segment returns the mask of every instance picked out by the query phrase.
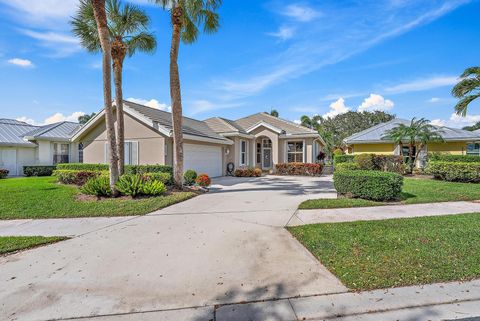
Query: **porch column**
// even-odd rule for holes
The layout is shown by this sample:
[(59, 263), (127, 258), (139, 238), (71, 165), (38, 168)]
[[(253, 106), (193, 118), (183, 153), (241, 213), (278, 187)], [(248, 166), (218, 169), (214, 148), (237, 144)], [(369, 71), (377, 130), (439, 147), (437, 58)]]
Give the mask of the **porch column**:
[(256, 165), (255, 158), (256, 160), (256, 139), (250, 139), (251, 140), (248, 140), (249, 144), (248, 155), (248, 166), (251, 167), (255, 167)]

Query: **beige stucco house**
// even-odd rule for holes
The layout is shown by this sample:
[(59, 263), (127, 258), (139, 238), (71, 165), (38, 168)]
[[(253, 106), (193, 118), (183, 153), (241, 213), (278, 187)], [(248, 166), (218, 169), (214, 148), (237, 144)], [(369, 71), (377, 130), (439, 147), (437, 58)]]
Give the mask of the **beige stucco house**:
[[(225, 175), (227, 164), (232, 163), (238, 168), (243, 166), (259, 167), (265, 170), (274, 170), (274, 164), (285, 162), (315, 162), (316, 157), (324, 144), (318, 133), (289, 121), (274, 117), (264, 113), (259, 113), (234, 121), (221, 118), (212, 118), (202, 121), (186, 117), (183, 118), (184, 157), (184, 170), (193, 169), (200, 173), (206, 173), (213, 177)], [(173, 164), (173, 144), (171, 118), (171, 113), (130, 102), (125, 100), (124, 104), (125, 116), (125, 160), (127, 164)], [(103, 110), (93, 118), (72, 137), (72, 141), (83, 145), (83, 162), (88, 163), (106, 163), (108, 159), (105, 121)]]

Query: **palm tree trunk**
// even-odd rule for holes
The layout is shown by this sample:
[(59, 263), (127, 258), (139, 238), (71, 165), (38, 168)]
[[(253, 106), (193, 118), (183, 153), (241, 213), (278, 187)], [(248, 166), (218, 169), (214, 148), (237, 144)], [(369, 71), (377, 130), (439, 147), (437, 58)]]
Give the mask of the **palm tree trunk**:
[(113, 72), (114, 70), (115, 98), (116, 111), (117, 135), (117, 143), (118, 159), (117, 163), (119, 175), (123, 175), (124, 171), (125, 158), (124, 155), (125, 138), (124, 137), (124, 120), (123, 99), (122, 82), (123, 64), (126, 53), (126, 47), (124, 43), (116, 39), (112, 44)]
[(103, 54), (102, 53), (103, 76), (103, 84), (105, 115), (107, 134), (107, 141), (109, 145), (110, 154), (109, 157), (109, 163), (110, 185), (114, 195), (118, 195), (115, 189), (115, 184), (117, 181), (119, 176), (117, 162), (118, 164), (118, 158), (116, 146), (116, 140), (112, 108), (111, 79), (111, 47), (105, 9), (105, 0), (92, 0), (93, 8)]
[(413, 157), (414, 155), (413, 148), (414, 150), (414, 144), (411, 144), (410, 142), (409, 147), (409, 173), (411, 174), (413, 173), (414, 163)]
[(183, 173), (183, 144), (182, 121), (182, 110), (181, 93), (180, 80), (178, 66), (178, 56), (182, 26), (183, 12), (183, 8), (177, 5), (177, 6), (173, 8), (171, 16), (173, 28), (170, 56), (170, 92), (172, 104), (173, 143), (174, 149), (174, 181), (176, 186), (180, 188), (182, 187)]

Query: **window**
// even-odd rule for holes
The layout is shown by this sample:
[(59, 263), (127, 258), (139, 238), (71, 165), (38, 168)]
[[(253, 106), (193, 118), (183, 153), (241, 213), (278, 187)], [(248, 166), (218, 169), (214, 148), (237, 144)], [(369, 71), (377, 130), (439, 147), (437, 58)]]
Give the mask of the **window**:
[(468, 143), (467, 145), (467, 149), (466, 154), (469, 155), (480, 156), (480, 143)]
[(256, 162), (257, 164), (261, 163), (261, 158), (262, 154), (261, 153), (261, 143), (257, 143), (256, 146)]
[(79, 143), (78, 148), (78, 159), (79, 163), (83, 163), (83, 143)]
[[(124, 147), (124, 164), (127, 165), (138, 165), (138, 142), (134, 141), (129, 141), (131, 142), (125, 142)], [(109, 144), (105, 142), (105, 163), (109, 164), (110, 158), (109, 160), (110, 156)]]
[(68, 163), (69, 161), (69, 144), (58, 143), (54, 143), (53, 146), (53, 163), (54, 165), (60, 163)]
[(240, 155), (240, 165), (246, 165), (247, 157), (247, 142), (245, 140), (241, 140), (241, 143), (240, 148), (241, 146)]
[(288, 163), (295, 162), (303, 162), (304, 160), (304, 146), (303, 142), (287, 142), (287, 161)]

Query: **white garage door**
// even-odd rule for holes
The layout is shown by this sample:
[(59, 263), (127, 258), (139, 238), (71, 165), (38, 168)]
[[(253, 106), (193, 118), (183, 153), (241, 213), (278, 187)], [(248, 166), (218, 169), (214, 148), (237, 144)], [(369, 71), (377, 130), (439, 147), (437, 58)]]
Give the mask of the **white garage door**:
[(0, 168), (9, 170), (9, 175), (17, 175), (17, 168), (16, 149), (14, 148), (1, 148), (0, 151)]
[(184, 144), (184, 170), (193, 169), (198, 173), (196, 174), (206, 173), (211, 177), (215, 177), (222, 176), (222, 147), (219, 147), (206, 145)]

